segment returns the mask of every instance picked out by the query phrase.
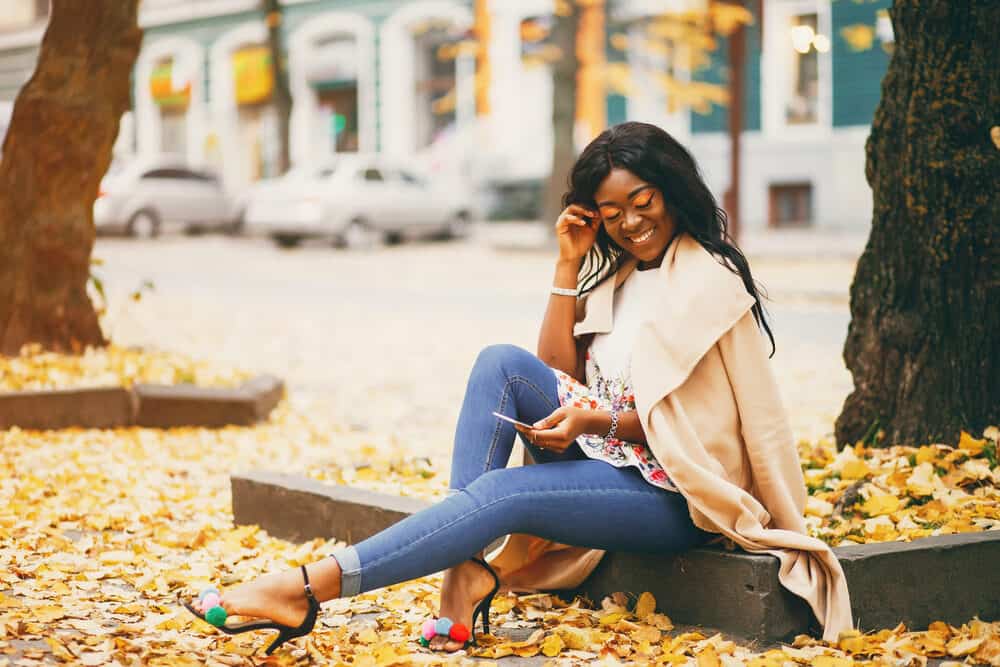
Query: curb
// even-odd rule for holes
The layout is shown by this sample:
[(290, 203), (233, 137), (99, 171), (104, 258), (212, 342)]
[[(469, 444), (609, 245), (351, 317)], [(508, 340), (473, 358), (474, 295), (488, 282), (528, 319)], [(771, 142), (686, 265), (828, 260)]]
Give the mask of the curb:
[(138, 384), (130, 389), (118, 387), (12, 392), (0, 392), (0, 430), (16, 427), (33, 430), (53, 430), (77, 427), (102, 429), (135, 426), (152, 428), (246, 426), (265, 420), (284, 395), (284, 383), (276, 377), (264, 375), (256, 377), (237, 388), (207, 388), (188, 385), (160, 385)]
[[(679, 554), (608, 553), (590, 577), (576, 590), (561, 592), (568, 595), (583, 594), (596, 601), (614, 592), (651, 592), (661, 604), (661, 609), (678, 623), (710, 627), (737, 635), (765, 641), (788, 640), (801, 633), (818, 635), (819, 627), (806, 603), (779, 585), (776, 557), (704, 546)], [(847, 576), (855, 623), (861, 630), (894, 627), (901, 622), (912, 628), (922, 628), (937, 620), (959, 625), (976, 616), (984, 620), (1000, 619), (1000, 570), (994, 566), (1000, 559), (1000, 530), (923, 538), (911, 543), (891, 542), (833, 548)], [(337, 538), (353, 544), (430, 505), (425, 501), (332, 485), (298, 476), (265, 472), (252, 472), (231, 476), (234, 518), (236, 525), (257, 525), (275, 537), (300, 542), (315, 538)]]

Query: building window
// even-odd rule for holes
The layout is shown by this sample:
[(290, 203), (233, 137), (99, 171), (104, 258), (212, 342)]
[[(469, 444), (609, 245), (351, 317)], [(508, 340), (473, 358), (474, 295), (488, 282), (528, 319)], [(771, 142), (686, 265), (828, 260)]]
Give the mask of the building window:
[(337, 35), (316, 40), (310, 55), (311, 63), (307, 72), (307, 78), (315, 93), (320, 115), (325, 131), (325, 141), (330, 152), (357, 152), (359, 147), (358, 124), (358, 46), (356, 38), (351, 36)]
[(772, 184), (769, 188), (769, 226), (773, 228), (799, 228), (812, 226), (812, 188), (811, 183), (793, 183), (791, 184)]
[(830, 0), (783, 0), (772, 4), (764, 15), (763, 36), (765, 42), (761, 60), (762, 90), (761, 100), (765, 132), (776, 138), (786, 138), (823, 135), (832, 125), (832, 45), (830, 36), (832, 19)]
[(829, 51), (830, 45), (829, 38), (819, 33), (817, 13), (792, 15), (790, 29), (791, 42), (794, 53), (791, 62), (790, 88), (785, 111), (785, 116), (787, 124), (813, 124), (818, 122), (819, 88), (819, 53)]
[(456, 56), (460, 36), (455, 34), (449, 22), (429, 22), (414, 29), (415, 78), (417, 143), (418, 148), (428, 147), (434, 143), (454, 125), (457, 100)]

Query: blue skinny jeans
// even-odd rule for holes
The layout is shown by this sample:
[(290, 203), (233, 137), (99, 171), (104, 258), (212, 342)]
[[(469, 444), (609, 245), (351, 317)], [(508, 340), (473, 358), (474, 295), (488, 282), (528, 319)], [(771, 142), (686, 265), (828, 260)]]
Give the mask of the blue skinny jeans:
[(500, 537), (512, 533), (526, 533), (572, 545), (611, 550), (639, 552), (665, 552), (685, 550), (705, 542), (711, 535), (693, 526), (683, 495), (650, 485), (635, 468), (617, 468), (605, 462), (588, 458), (575, 443), (562, 454), (544, 450), (521, 438), (537, 465), (506, 468), (517, 432), (512, 425), (492, 416), (492, 410), (531, 424), (560, 407), (554, 372), (534, 355), (516, 346), (498, 345), (482, 350), (473, 368), (458, 421), (453, 454), (449, 497), (354, 545), (338, 548), (331, 553), (342, 569), (341, 595), (346, 597), (438, 572), (463, 562)]

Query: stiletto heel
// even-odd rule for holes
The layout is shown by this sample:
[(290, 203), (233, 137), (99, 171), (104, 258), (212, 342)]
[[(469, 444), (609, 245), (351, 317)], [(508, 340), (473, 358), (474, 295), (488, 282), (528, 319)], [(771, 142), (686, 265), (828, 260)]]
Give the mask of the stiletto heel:
[(476, 615), (481, 615), (481, 620), (484, 634), (490, 634), (489, 625), (489, 614), (493, 599), (500, 588), (500, 581), (494, 570), (489, 565), (485, 560), (474, 558), (472, 560), (488, 571), (494, 579), (494, 586), (490, 593), (481, 601), (474, 612), (472, 623), (474, 628), (475, 624)]
[(293, 638), (282, 629), (265, 651), (265, 655), (270, 655), (278, 648), (288, 640)]
[[(301, 568), (304, 584), (304, 593), (308, 603), (308, 610), (302, 623), (297, 626), (288, 626), (277, 622), (264, 620), (247, 622), (234, 625), (212, 625), (224, 633), (233, 635), (251, 631), (269, 629), (278, 630), (278, 634), (265, 651), (266, 655), (270, 655), (285, 642), (304, 636), (310, 633), (314, 627), (320, 610), (320, 604), (313, 593), (304, 564)], [(179, 598), (179, 602), (191, 613), (207, 623), (207, 618), (187, 601)]]

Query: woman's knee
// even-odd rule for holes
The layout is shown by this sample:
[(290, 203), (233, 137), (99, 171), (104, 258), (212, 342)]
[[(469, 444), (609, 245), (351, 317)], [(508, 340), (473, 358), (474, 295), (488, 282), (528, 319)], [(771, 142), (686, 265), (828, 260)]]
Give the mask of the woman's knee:
[(473, 501), (479, 509), (489, 509), (491, 514), (495, 514), (503, 518), (505, 524), (514, 525), (519, 524), (518, 509), (523, 503), (518, 502), (518, 494), (514, 487), (518, 486), (517, 479), (517, 468), (501, 468), (489, 471), (481, 475), (468, 485), (463, 490)]
[(530, 360), (534, 359), (534, 355), (522, 348), (509, 344), (495, 344), (482, 349), (475, 361), (474, 372), (481, 373), (497, 373), (505, 377), (515, 374), (516, 370)]

